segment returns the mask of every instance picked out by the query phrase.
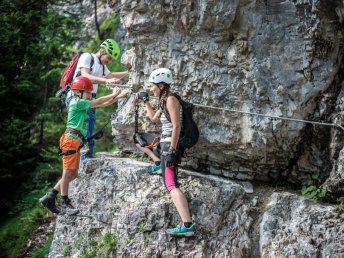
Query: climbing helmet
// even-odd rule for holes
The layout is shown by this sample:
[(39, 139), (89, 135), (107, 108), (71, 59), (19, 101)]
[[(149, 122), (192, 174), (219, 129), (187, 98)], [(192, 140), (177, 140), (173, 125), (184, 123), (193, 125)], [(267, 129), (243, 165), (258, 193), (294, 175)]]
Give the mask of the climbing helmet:
[(108, 54), (112, 59), (117, 60), (120, 56), (120, 49), (118, 44), (115, 40), (111, 39), (106, 39), (100, 46), (100, 47), (105, 49), (106, 54)]
[(78, 77), (76, 77), (73, 81), (71, 87), (72, 90), (91, 91), (93, 90), (93, 84), (91, 80), (89, 78), (80, 76)]
[(150, 74), (149, 78), (149, 82), (157, 84), (163, 82), (167, 84), (171, 84), (172, 82), (172, 74), (170, 70), (166, 68), (160, 68), (155, 70)]

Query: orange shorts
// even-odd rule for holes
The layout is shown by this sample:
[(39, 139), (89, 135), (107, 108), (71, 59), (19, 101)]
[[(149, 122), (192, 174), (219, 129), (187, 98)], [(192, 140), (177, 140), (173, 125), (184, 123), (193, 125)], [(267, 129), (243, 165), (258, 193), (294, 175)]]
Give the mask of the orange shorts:
[[(63, 154), (65, 151), (72, 150), (79, 150), (79, 148), (82, 144), (82, 142), (78, 140), (72, 138), (67, 135), (68, 134), (63, 134), (60, 139), (60, 148)], [(76, 170), (79, 168), (80, 156), (80, 150), (75, 153), (70, 155), (62, 155), (63, 165), (63, 170)]]

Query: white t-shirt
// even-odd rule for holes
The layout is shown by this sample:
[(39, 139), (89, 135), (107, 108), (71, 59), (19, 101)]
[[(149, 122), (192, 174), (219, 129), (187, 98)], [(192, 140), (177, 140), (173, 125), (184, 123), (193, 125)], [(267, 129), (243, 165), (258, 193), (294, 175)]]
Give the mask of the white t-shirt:
[[(103, 75), (103, 66), (100, 62), (98, 58), (95, 54), (91, 54), (94, 58), (94, 62), (92, 68), (91, 75), (95, 76), (100, 77), (106, 77), (110, 72), (106, 65), (104, 65), (104, 76)], [(78, 61), (76, 69), (73, 77), (74, 79), (79, 72), (80, 72), (80, 68), (86, 68), (90, 69), (91, 67), (91, 58), (92, 60), (90, 53), (83, 53), (80, 57)], [(93, 84), (93, 89), (92, 93), (97, 93), (98, 88), (98, 84)]]

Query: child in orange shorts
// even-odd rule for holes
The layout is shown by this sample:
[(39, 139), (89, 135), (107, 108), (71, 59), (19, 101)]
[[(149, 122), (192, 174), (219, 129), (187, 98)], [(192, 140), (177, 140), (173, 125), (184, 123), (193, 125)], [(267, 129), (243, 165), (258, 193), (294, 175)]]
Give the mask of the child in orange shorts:
[[(39, 200), (41, 204), (54, 213), (59, 214), (65, 214), (72, 215), (76, 214), (80, 211), (73, 207), (68, 196), (69, 183), (77, 177), (77, 172), (79, 167), (80, 155), (80, 150), (83, 145), (87, 131), (87, 129), (85, 121), (88, 116), (87, 111), (91, 108), (101, 107), (109, 105), (121, 98), (123, 98), (128, 95), (128, 91), (122, 91), (117, 88), (114, 89), (112, 94), (96, 99), (91, 100), (93, 87), (92, 81), (86, 77), (81, 76), (74, 79), (71, 86), (74, 94), (69, 106), (66, 130), (60, 139), (60, 154), (62, 155), (63, 163), (63, 169), (62, 178), (57, 183), (52, 190), (45, 195)], [(55, 202), (56, 197), (59, 192), (61, 192), (61, 203), (60, 208), (57, 208)]]

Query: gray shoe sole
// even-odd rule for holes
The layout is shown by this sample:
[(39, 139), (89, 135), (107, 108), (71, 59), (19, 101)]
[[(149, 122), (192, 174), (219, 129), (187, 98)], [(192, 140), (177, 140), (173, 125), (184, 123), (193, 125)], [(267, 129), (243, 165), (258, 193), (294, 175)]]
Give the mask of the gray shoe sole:
[(190, 232), (180, 233), (175, 234), (167, 232), (165, 232), (169, 235), (174, 236), (176, 237), (181, 236), (189, 237), (194, 236), (194, 232)]
[(150, 172), (148, 172), (148, 174), (155, 175), (162, 175), (161, 169), (160, 171)]

